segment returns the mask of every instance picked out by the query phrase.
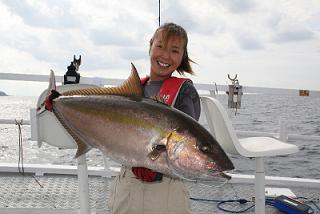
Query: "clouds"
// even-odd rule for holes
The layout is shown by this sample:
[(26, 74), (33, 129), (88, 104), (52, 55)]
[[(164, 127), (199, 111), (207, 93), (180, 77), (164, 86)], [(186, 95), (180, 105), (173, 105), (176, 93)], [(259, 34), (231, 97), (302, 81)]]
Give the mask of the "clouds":
[(275, 30), (275, 32), (273, 40), (275, 42), (281, 43), (284, 42), (297, 42), (302, 41), (309, 40), (313, 39), (314, 35), (314, 33), (310, 30), (305, 27), (298, 24), (293, 24), (289, 23), (291, 24), (284, 24), (284, 26), (278, 26)]
[(26, 24), (32, 26), (36, 27), (53, 28), (72, 28), (79, 27), (79, 22), (76, 18), (72, 12), (71, 7), (71, 2), (66, 0), (56, 1), (29, 1), (9, 0), (5, 0), (1, 2), (7, 6), (10, 11), (15, 14), (21, 17)]
[(232, 13), (245, 13), (249, 12), (255, 8), (257, 3), (253, 0), (225, 0), (219, 2), (228, 10)]
[(235, 36), (239, 46), (240, 46), (241, 49), (250, 50), (263, 49), (264, 47), (262, 41), (258, 40), (260, 39), (255, 36), (256, 35), (248, 34), (240, 34)]
[(94, 29), (89, 33), (89, 37), (95, 45), (101, 45), (105, 46), (109, 45), (112, 46), (133, 46), (135, 43), (134, 37), (133, 39), (130, 35), (131, 34), (127, 34), (116, 32), (119, 30), (105, 29)]
[[(286, 80), (285, 76), (296, 76), (301, 72), (310, 72), (310, 76), (316, 75), (320, 67), (319, 60), (314, 60), (320, 57), (320, 3), (316, 0), (305, 1), (295, 0), (271, 0), (267, 1), (249, 0), (204, 0), (200, 2), (189, 0), (179, 0), (175, 1), (161, 0), (161, 22), (175, 22), (181, 25), (187, 30), (189, 38), (189, 55), (199, 64), (194, 66), (197, 76), (193, 77), (195, 81), (208, 82), (226, 83), (228, 72), (231, 76), (236, 73), (243, 84), (278, 87), (303, 88), (300, 81)], [(114, 78), (123, 78), (127, 76), (131, 61), (135, 62), (141, 73), (148, 73), (149, 67), (148, 51), (149, 47), (149, 40), (158, 24), (158, 0), (141, 0), (131, 1), (127, 0), (113, 1), (87, 0), (47, 0), (41, 1), (23, 0), (0, 0), (0, 72), (34, 73), (47, 74), (49, 69), (53, 69), (63, 74), (72, 59), (74, 54), (83, 56), (83, 63), (79, 69), (87, 76), (106, 76)], [(257, 69), (264, 78), (263, 83), (256, 77)], [(319, 89), (313, 78), (309, 82), (314, 84), (310, 88)], [(284, 74), (271, 77), (270, 72)]]

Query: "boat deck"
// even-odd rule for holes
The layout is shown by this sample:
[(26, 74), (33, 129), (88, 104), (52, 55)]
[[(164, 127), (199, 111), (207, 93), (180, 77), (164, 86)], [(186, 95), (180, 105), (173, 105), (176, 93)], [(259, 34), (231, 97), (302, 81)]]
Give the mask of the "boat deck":
[[(53, 213), (79, 213), (78, 180), (76, 176), (72, 175), (54, 175), (46, 174), (43, 176), (36, 177), (39, 183), (34, 178), (31, 174), (23, 175), (15, 173), (2, 173), (0, 175), (0, 213), (44, 213), (48, 214)], [(226, 184), (220, 187), (213, 184), (204, 184), (187, 182), (191, 197), (195, 198), (220, 200), (225, 199), (236, 199), (243, 198), (251, 201), (254, 192), (252, 184)], [(92, 213), (109, 213), (108, 209), (106, 204), (109, 196), (109, 191), (111, 179), (99, 176), (89, 176), (90, 206)], [(217, 202), (192, 201), (192, 210), (194, 214), (227, 213), (217, 208)], [(316, 206), (320, 206), (319, 200), (320, 196), (319, 189), (313, 189), (299, 188), (295, 187), (290, 189), (298, 196), (302, 196), (310, 200), (314, 199), (317, 204), (307, 203), (314, 209), (314, 213), (320, 213)], [(251, 202), (241, 205), (237, 203), (225, 204), (223, 207), (230, 210), (237, 211), (242, 210), (254, 204)], [(281, 213), (281, 212), (266, 204), (266, 213)], [(254, 213), (254, 208), (252, 208), (247, 213)]]

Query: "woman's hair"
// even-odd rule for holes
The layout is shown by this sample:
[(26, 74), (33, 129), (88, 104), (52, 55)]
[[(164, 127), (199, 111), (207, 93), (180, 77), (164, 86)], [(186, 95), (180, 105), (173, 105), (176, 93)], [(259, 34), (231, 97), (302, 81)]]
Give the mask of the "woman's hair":
[(189, 58), (187, 48), (188, 41), (188, 37), (186, 31), (180, 26), (176, 24), (172, 23), (164, 23), (156, 30), (150, 41), (150, 50), (153, 43), (154, 39), (157, 34), (161, 32), (162, 34), (162, 38), (166, 46), (167, 41), (173, 36), (176, 36), (181, 38), (184, 43), (184, 51), (181, 63), (180, 64), (177, 69), (178, 74), (184, 74), (184, 72), (186, 72), (190, 74), (194, 73), (191, 67), (190, 62), (191, 62), (195, 63)]

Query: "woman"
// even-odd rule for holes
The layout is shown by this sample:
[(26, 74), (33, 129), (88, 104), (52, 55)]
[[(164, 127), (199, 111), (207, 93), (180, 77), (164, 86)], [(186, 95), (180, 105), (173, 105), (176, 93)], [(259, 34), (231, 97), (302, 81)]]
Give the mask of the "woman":
[[(173, 77), (172, 74), (175, 70), (180, 74), (188, 73), (193, 74), (187, 49), (188, 39), (186, 31), (179, 25), (172, 23), (167, 23), (160, 26), (155, 32), (150, 41), (149, 56), (150, 54), (150, 76), (141, 80), (143, 87), (145, 97), (158, 97), (169, 105), (182, 111), (194, 118), (198, 121), (200, 114), (200, 100), (198, 94), (190, 79)], [(124, 166), (121, 169), (120, 175), (115, 178), (111, 188), (111, 194), (109, 202), (110, 211), (114, 214), (176, 214), (191, 214), (191, 208), (189, 198), (189, 194), (182, 180), (172, 178), (146, 168), (140, 167), (129, 168)]]

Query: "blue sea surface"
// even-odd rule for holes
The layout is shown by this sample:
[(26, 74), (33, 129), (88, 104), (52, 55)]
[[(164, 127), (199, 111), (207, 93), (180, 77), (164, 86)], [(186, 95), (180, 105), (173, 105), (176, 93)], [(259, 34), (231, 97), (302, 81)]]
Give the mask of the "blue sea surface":
[[(279, 133), (279, 120), (287, 122), (288, 134), (296, 134), (310, 136), (320, 136), (320, 97), (301, 97), (293, 95), (276, 95), (254, 94), (245, 94), (242, 98), (242, 107), (236, 111), (233, 109), (227, 109), (227, 95), (218, 95), (217, 98), (223, 104), (226, 109), (235, 129), (243, 131), (253, 131)], [(320, 179), (320, 144), (319, 140), (290, 140), (289, 142), (299, 146), (300, 151), (295, 154), (270, 158), (266, 158), (266, 175), (311, 178), (316, 179)], [(64, 164), (75, 165), (76, 162), (74, 158), (75, 150), (62, 150), (44, 143), (39, 149), (37, 142), (30, 141), (30, 126), (24, 125), (22, 128), (24, 163), (43, 164)], [(0, 98), (0, 119), (25, 119), (29, 120), (29, 109), (36, 107), (37, 97), (26, 97), (6, 96)], [(18, 127), (15, 125), (0, 124), (0, 162), (5, 163), (18, 163), (19, 156), (18, 135)], [(252, 174), (254, 170), (254, 160), (233, 155), (231, 159), (235, 166), (234, 173)], [(103, 157), (100, 151), (96, 150), (92, 150), (87, 154), (88, 166), (103, 166)], [(202, 114), (199, 121), (206, 127), (206, 122)]]

